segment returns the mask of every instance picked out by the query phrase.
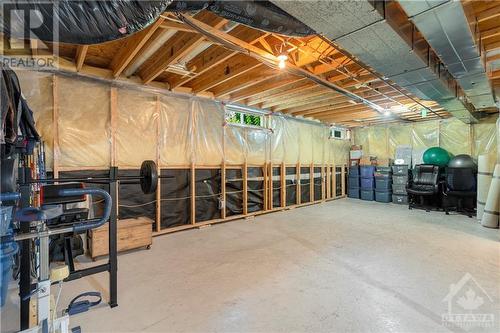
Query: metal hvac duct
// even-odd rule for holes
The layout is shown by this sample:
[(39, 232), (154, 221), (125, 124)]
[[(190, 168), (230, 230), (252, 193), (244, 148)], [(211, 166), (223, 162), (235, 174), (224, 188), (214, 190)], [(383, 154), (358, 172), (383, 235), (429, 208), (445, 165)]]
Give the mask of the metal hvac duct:
[(467, 96), (476, 109), (495, 107), (495, 103), (490, 82), (487, 76), (480, 49), (475, 42), (475, 37), (465, 13), (464, 8), (460, 1), (438, 0), (415, 1), (411, 0), (399, 0), (400, 5), (444, 63), (452, 76), (457, 80)]
[(448, 72), (439, 59), (428, 47), (427, 43), (417, 43), (414, 39), (415, 33), (404, 12), (397, 8), (397, 3), (388, 3), (381, 1), (321, 1), (299, 0), (295, 1), (279, 0), (270, 0), (275, 4), (332, 41), (370, 67), (423, 100), (432, 100), (437, 102), (455, 117), (467, 123), (478, 122), (472, 114), (474, 109), (465, 99), (458, 84)]

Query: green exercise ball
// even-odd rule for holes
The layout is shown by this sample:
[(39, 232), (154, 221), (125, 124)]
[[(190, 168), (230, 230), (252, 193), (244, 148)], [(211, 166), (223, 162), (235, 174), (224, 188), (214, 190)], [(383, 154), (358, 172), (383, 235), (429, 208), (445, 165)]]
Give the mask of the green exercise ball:
[(450, 161), (451, 157), (450, 153), (444, 149), (439, 147), (433, 147), (426, 150), (423, 155), (423, 160), (425, 164), (429, 164), (436, 165), (441, 167), (445, 167), (448, 163)]

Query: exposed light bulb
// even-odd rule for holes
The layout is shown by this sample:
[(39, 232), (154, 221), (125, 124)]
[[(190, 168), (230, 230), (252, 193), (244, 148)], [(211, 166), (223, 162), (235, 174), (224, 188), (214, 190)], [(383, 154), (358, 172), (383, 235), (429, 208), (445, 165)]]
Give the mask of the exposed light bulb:
[(388, 110), (387, 109), (384, 113), (385, 116), (387, 117), (391, 115), (391, 112)]
[(281, 54), (277, 56), (278, 61), (278, 66), (280, 69), (284, 69), (286, 66), (286, 61), (288, 58), (287, 54), (285, 53), (281, 53)]

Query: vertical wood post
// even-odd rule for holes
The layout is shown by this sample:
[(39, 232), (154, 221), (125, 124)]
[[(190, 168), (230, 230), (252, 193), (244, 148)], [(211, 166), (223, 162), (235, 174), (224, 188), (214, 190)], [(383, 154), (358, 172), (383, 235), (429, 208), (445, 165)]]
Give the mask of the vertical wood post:
[(222, 204), (223, 202), (221, 209), (221, 218), (224, 219), (226, 218), (226, 166), (224, 160), (221, 167), (221, 188)]
[(326, 169), (326, 198), (328, 198), (328, 200), (331, 196), (331, 165), (329, 164), (327, 164)]
[(309, 178), (310, 196), (310, 202), (314, 202), (315, 200), (315, 192), (314, 173), (314, 165), (315, 164), (311, 163), (309, 168), (310, 180)]
[(344, 163), (341, 168), (341, 195), (344, 196), (345, 196), (346, 192), (345, 173), (346, 175), (346, 166)]
[[(156, 115), (156, 164), (158, 169), (157, 171), (160, 176), (161, 172), (160, 161), (161, 141), (162, 143), (161, 136), (161, 126), (160, 121), (161, 123), (160, 110), (160, 97), (158, 94), (156, 97), (155, 111)], [(158, 232), (161, 228), (161, 180), (162, 179), (158, 178), (158, 182), (156, 194), (156, 225), (155, 230)]]
[(301, 201), (301, 165), (299, 161), (296, 166), (296, 177), (297, 179), (296, 184), (297, 188), (296, 203), (298, 205), (300, 205)]
[(337, 196), (337, 187), (336, 180), (337, 171), (336, 166), (334, 163), (332, 166), (332, 176), (331, 174), (332, 180), (332, 185), (331, 189), (333, 192), (331, 196), (332, 198), (336, 198)]
[(268, 180), (269, 188), (268, 194), (269, 198), (268, 203), (268, 210), (272, 210), (273, 209), (274, 201), (274, 193), (273, 185), (274, 175), (273, 171), (274, 171), (272, 162), (271, 164), (270, 162), (268, 165), (268, 170), (269, 176)]
[(283, 161), (281, 164), (280, 178), (281, 190), (281, 195), (280, 201), (281, 203), (281, 207), (285, 207), (286, 205), (286, 169), (285, 164)]
[(242, 195), (243, 201), (243, 214), (246, 215), (248, 214), (248, 191), (247, 193), (248, 185), (247, 181), (248, 175), (248, 168), (247, 163), (245, 160), (243, 167), (242, 173), (243, 183), (243, 197)]
[(60, 157), (59, 138), (59, 130), (58, 126), (59, 114), (58, 86), (58, 78), (55, 74), (52, 77), (53, 108), (52, 113), (53, 141), (53, 170), (54, 178), (57, 178), (59, 175), (59, 161)]
[(190, 188), (190, 193), (191, 215), (191, 224), (195, 224), (196, 222), (196, 196), (195, 198), (196, 193), (195, 189), (196, 181), (196, 177), (195, 179), (196, 174), (196, 170), (194, 162), (193, 163), (192, 161), (190, 171), (191, 169)]

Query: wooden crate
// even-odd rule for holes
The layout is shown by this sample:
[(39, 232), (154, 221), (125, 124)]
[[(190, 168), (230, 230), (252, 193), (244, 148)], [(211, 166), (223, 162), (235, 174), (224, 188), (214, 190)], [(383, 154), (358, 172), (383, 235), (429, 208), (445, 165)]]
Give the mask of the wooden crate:
[[(141, 217), (139, 218), (118, 220), (117, 227), (117, 248), (118, 252), (144, 247), (149, 248), (152, 243), (152, 220), (145, 217)], [(108, 255), (109, 251), (109, 237), (108, 224), (106, 224), (101, 227), (96, 229), (90, 230), (88, 234), (88, 247), (91, 258), (94, 259), (100, 256)]]

